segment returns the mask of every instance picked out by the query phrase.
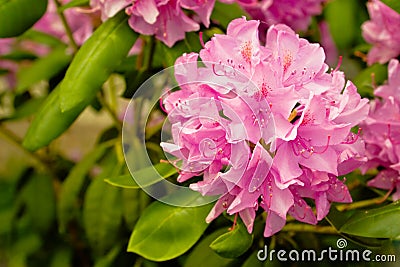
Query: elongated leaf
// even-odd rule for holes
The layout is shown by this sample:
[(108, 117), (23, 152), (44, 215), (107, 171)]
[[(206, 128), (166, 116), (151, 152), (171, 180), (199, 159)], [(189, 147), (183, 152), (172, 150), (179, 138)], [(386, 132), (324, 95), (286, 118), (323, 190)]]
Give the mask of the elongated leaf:
[(34, 5), (31, 0), (4, 0), (0, 2), (0, 38), (11, 37), (17, 36), (21, 34), (30, 28), (34, 23), (40, 19), (45, 12), (47, 7), (48, 0), (35, 0)]
[(41, 98), (34, 98), (27, 101), (23, 104), (19, 106), (11, 116), (12, 117), (6, 118), (9, 120), (16, 120), (32, 115), (39, 110), (39, 109), (45, 100), (42, 96)]
[(53, 190), (52, 179), (48, 176), (44, 174), (36, 174), (31, 177), (29, 181), (26, 185), (22, 194), (25, 204), (27, 208), (27, 215), (31, 218), (31, 222), (32, 226), (41, 231), (45, 231), (49, 229), (55, 218), (55, 195)]
[[(163, 179), (169, 177), (177, 172), (176, 168), (169, 164), (164, 163), (160, 163), (153, 166), (155, 167), (151, 166), (135, 172), (133, 174), (134, 177), (139, 177), (142, 181), (144, 176), (147, 182), (143, 184), (142, 183), (142, 187), (146, 187), (158, 182)], [(136, 189), (141, 188), (130, 174), (122, 175), (121, 176), (113, 177), (105, 179), (106, 182), (112, 185), (124, 188), (129, 188)], [(153, 168), (159, 173), (159, 175), (155, 175)]]
[(64, 181), (61, 187), (60, 196), (57, 207), (60, 230), (64, 231), (67, 223), (76, 215), (78, 210), (79, 210), (78, 197), (85, 180), (86, 175), (91, 169), (96, 162), (103, 156), (107, 149), (110, 145), (110, 143), (104, 143), (99, 145), (82, 159), (79, 163), (74, 166), (67, 177)]
[(395, 202), (395, 203), (379, 208), (362, 211), (357, 212), (350, 217), (341, 227), (338, 231), (345, 233), (364, 237), (385, 238), (397, 238), (400, 234), (400, 228), (396, 227), (400, 219), (400, 201)]
[(400, 14), (400, 1), (396, 0), (381, 0), (381, 1), (394, 10), (398, 13)]
[(116, 238), (121, 221), (122, 216), (121, 199), (121, 194), (120, 190), (107, 184), (101, 179), (95, 179), (91, 184), (86, 192), (83, 209), (83, 218), (85, 231), (90, 244), (97, 255), (102, 255), (107, 249), (111, 248)]
[[(94, 98), (97, 90), (100, 89), (101, 85), (116, 66), (119, 60), (127, 54), (136, 37), (127, 24), (126, 18), (122, 13), (102, 24), (82, 47), (74, 58), (61, 86), (59, 85), (48, 97), (31, 124), (23, 141), (23, 146), (29, 150), (34, 151), (49, 144), (53, 140), (62, 134), (74, 121), (79, 115), (91, 102)], [(68, 103), (73, 104), (68, 110), (61, 111), (60, 107), (62, 102), (60, 95), (67, 98), (72, 97)]]
[(59, 12), (62, 12), (70, 8), (82, 6), (88, 6), (90, 1), (88, 0), (73, 0), (64, 5), (59, 8)]
[(60, 107), (63, 112), (79, 107), (86, 106), (95, 98), (96, 94), (101, 88), (102, 84), (106, 81), (111, 73), (117, 68), (120, 63), (126, 56), (137, 38), (137, 34), (130, 28), (127, 22), (128, 18), (124, 12), (120, 13), (103, 23), (87, 41), (83, 45), (74, 58), (61, 84), (60, 98), (61, 100)]
[(210, 248), (212, 249), (221, 256), (227, 258), (234, 258), (238, 257), (247, 251), (251, 247), (253, 240), (253, 235), (249, 234), (244, 224), (239, 219), (238, 222), (233, 230), (227, 232), (220, 236), (211, 243)]
[(225, 233), (227, 229), (220, 229), (204, 237), (194, 248), (188, 256), (183, 267), (187, 267), (198, 266), (200, 262), (202, 266), (217, 266), (221, 267), (226, 266), (232, 266), (236, 261), (232, 259), (223, 258), (216, 253), (209, 247), (212, 242), (219, 236)]
[(78, 107), (67, 112), (62, 113), (59, 107), (60, 101), (59, 96), (60, 90), (60, 86), (59, 86), (51, 92), (42, 105), (28, 129), (23, 141), (23, 146), (27, 149), (33, 151), (45, 146), (64, 132), (73, 122), (79, 115), (83, 111), (84, 107)]
[[(187, 208), (172, 206), (159, 202), (153, 202), (143, 213), (136, 225), (130, 239), (128, 246), (128, 251), (136, 253), (150, 260), (159, 261), (165, 261), (176, 257), (182, 254), (192, 247), (200, 237), (207, 227), (207, 223), (205, 222), (205, 218), (211, 208), (211, 204), (203, 206), (191, 208)], [(189, 198), (187, 204), (198, 200)]]
[(30, 86), (42, 80), (47, 80), (54, 76), (68, 65), (72, 58), (72, 54), (68, 53), (66, 47), (61, 47), (56, 49), (46, 56), (37, 60), (31, 65), (28, 67), (20, 69), (17, 74), (18, 85), (17, 86), (17, 92), (20, 93), (24, 91)]

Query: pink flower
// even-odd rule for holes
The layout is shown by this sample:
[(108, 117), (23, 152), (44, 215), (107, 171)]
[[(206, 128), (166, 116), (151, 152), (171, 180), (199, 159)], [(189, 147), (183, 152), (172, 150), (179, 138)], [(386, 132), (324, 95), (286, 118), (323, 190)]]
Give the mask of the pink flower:
[[(68, 24), (72, 31), (75, 42), (79, 45), (81, 45), (89, 38), (93, 31), (92, 19), (89, 14), (82, 13), (78, 8), (71, 8), (64, 11), (65, 16)], [(34, 25), (34, 29), (41, 31), (59, 38), (66, 43), (69, 42), (66, 31), (57, 12), (57, 8), (53, 1), (49, 1), (49, 3), (45, 15)], [(63, 4), (69, 3), (69, 0), (62, 0)]]
[[(194, 53), (186, 54), (176, 60), (175, 76), (181, 90), (167, 93), (163, 101), (171, 126), (172, 139), (161, 144), (165, 151), (173, 156), (172, 163), (181, 169), (178, 182), (186, 181), (194, 176), (203, 176), (199, 182), (190, 184), (190, 188), (204, 195), (221, 195), (207, 218), (208, 223), (225, 211), (229, 214), (238, 214), (251, 233), (258, 208), (268, 213), (264, 232), (265, 236), (273, 235), (285, 225), (287, 213), (300, 221), (315, 224), (328, 214), (331, 202), (350, 202), (351, 198), (345, 184), (337, 178), (357, 168), (365, 161), (364, 144), (351, 129), (368, 115), (368, 100), (362, 99), (351, 81), (346, 84), (343, 73), (337, 70), (327, 73), (328, 67), (324, 62), (325, 55), (323, 49), (317, 44), (312, 44), (295, 34), (293, 30), (283, 25), (270, 26), (265, 47), (258, 40), (258, 21), (247, 21), (243, 17), (229, 23), (226, 35), (215, 35), (198, 54)], [(314, 199), (317, 211), (315, 215), (304, 198)], [(199, 54), (203, 62), (200, 67), (197, 62)]]
[(400, 67), (398, 60), (392, 59), (389, 63), (389, 76), (388, 83), (379, 87), (375, 91), (375, 95), (383, 99), (376, 99), (371, 102), (371, 106), (368, 118), (360, 125), (363, 129), (363, 137), (366, 143), (366, 153), (368, 157), (368, 162), (360, 168), (364, 172), (371, 168), (379, 167), (383, 168), (376, 177), (368, 182), (368, 186), (389, 190), (397, 190), (393, 195), (393, 200), (400, 199), (400, 107), (400, 85), (399, 81)]
[[(259, 1), (253, 0), (236, 0), (250, 15), (253, 18), (261, 21), (269, 26), (280, 23), (285, 24), (297, 31), (302, 30), (303, 31), (307, 29), (311, 21), (311, 17), (321, 14), (322, 10), (322, 4), (328, 0), (304, 0), (300, 1), (294, 0), (263, 0)], [(232, 0), (224, 0), (225, 3), (232, 3)]]
[[(149, 35), (154, 35), (168, 46), (171, 47), (178, 41), (184, 39), (186, 32), (196, 31), (200, 29), (199, 23), (196, 20), (200, 20), (207, 28), (209, 25), (211, 13), (214, 6), (215, 0), (204, 0), (200, 1), (188, 0), (101, 0), (90, 0), (92, 8), (101, 10), (102, 20), (104, 20), (115, 15), (119, 11), (125, 8), (126, 13), (130, 16), (129, 20), (129, 24), (133, 30), (142, 34)], [(198, 17), (190, 17), (184, 13), (182, 9), (192, 10)]]
[(362, 33), (365, 40), (369, 43), (373, 45), (367, 56), (367, 63), (370, 65), (377, 62), (382, 64), (387, 62), (392, 58), (397, 57), (400, 53), (400, 34), (398, 30), (400, 27), (400, 15), (395, 11), (380, 1), (378, 0), (372, 0), (367, 3), (368, 10), (370, 15), (370, 20), (366, 22), (362, 25)]

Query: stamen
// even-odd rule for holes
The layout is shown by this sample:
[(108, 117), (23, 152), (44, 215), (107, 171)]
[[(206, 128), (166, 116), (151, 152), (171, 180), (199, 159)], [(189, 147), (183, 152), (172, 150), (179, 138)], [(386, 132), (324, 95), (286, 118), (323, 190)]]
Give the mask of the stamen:
[(342, 63), (342, 58), (344, 57), (340, 56), (339, 57), (337, 67), (332, 71), (334, 72), (338, 71)]
[(340, 144), (354, 144), (358, 139), (360, 135), (362, 129), (361, 126), (358, 130), (357, 134), (355, 134), (351, 132), (349, 134), (346, 138), (346, 140)]
[(201, 44), (204, 49), (205, 47), (205, 46), (203, 38), (203, 32), (199, 32), (199, 36), (200, 44)]
[(160, 96), (159, 103), (159, 105), (162, 111), (168, 114), (168, 113), (164, 106), (163, 105), (163, 100)]

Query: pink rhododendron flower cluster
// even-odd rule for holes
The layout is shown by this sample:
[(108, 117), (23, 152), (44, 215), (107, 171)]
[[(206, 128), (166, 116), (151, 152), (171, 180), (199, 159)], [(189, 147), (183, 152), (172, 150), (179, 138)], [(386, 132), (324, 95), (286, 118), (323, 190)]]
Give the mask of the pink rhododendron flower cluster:
[[(157, 39), (161, 40), (171, 48), (177, 41), (184, 39), (186, 32), (196, 31), (200, 29), (198, 21), (200, 21), (207, 27), (209, 26), (211, 13), (214, 6), (215, 0), (132, 0), (91, 0), (90, 5), (95, 9), (100, 9), (102, 16), (102, 21), (113, 16), (124, 8), (126, 13), (130, 16), (129, 20), (129, 24), (133, 30), (142, 34), (149, 35), (155, 35)], [(190, 18), (183, 9), (192, 10), (198, 17), (194, 18)]]
[(395, 11), (380, 1), (378, 0), (372, 0), (367, 3), (368, 10), (370, 15), (370, 20), (366, 22), (362, 25), (362, 35), (367, 42), (373, 45), (367, 56), (367, 63), (370, 65), (377, 62), (382, 64), (387, 62), (392, 58), (394, 58), (400, 55), (400, 34), (399, 30), (400, 26), (400, 15)]
[(289, 26), (295, 30), (306, 30), (311, 22), (311, 17), (321, 14), (322, 10), (322, 4), (328, 0), (304, 0), (300, 1), (296, 0), (264, 0), (260, 1), (254, 0), (223, 0), (222, 2), (228, 3), (237, 2), (248, 12), (253, 19), (259, 20), (267, 24), (268, 26), (279, 23), (283, 23)]
[(389, 190), (389, 192), (396, 191), (393, 195), (393, 200), (400, 200), (400, 66), (398, 60), (392, 59), (389, 64), (389, 75), (388, 84), (378, 87), (375, 91), (375, 95), (381, 99), (372, 100), (369, 116), (362, 124), (364, 139), (366, 143), (366, 154), (368, 158), (368, 162), (361, 168), (364, 172), (371, 168), (379, 167), (383, 168), (376, 177), (368, 182), (368, 186)]
[[(216, 34), (199, 53), (185, 54), (175, 62), (175, 76), (181, 90), (169, 92), (162, 102), (171, 123), (172, 140), (160, 143), (164, 150), (175, 158), (170, 161), (180, 168), (179, 183), (202, 174), (202, 180), (191, 184), (190, 188), (204, 195), (221, 195), (207, 218), (208, 223), (225, 211), (229, 214), (238, 214), (251, 233), (257, 210), (261, 209), (267, 213), (264, 235), (270, 236), (279, 231), (285, 225), (288, 214), (300, 221), (315, 224), (327, 215), (331, 202), (352, 202), (351, 197), (345, 184), (338, 177), (358, 168), (364, 160), (364, 143), (350, 130), (367, 116), (369, 108), (367, 99), (362, 99), (351, 82), (345, 82), (344, 74), (336, 69), (328, 73), (328, 66), (324, 63), (325, 53), (319, 44), (313, 44), (295, 34), (292, 29), (284, 25), (274, 25), (269, 28), (265, 45), (261, 45), (258, 38), (258, 20), (235, 19), (229, 24), (226, 35)], [(305, 199), (315, 200), (315, 213)], [(202, 66), (198, 65), (199, 55), (202, 60)]]

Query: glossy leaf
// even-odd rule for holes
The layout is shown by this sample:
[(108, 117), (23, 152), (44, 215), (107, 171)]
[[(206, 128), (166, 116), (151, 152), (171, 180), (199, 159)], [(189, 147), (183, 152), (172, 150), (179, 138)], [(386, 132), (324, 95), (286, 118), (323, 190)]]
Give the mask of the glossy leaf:
[(188, 267), (197, 266), (200, 262), (204, 266), (217, 266), (221, 267), (226, 266), (232, 266), (236, 261), (232, 259), (223, 258), (216, 253), (209, 247), (212, 242), (219, 236), (226, 232), (226, 229), (220, 229), (206, 236), (199, 242), (195, 246), (188, 256), (184, 264), (184, 267)]
[(61, 112), (59, 95), (60, 91), (60, 87), (58, 86), (48, 96), (34, 118), (28, 129), (23, 141), (23, 146), (29, 150), (34, 151), (49, 144), (54, 139), (63, 133), (73, 122), (79, 115), (85, 107), (77, 107), (66, 112)]
[[(112, 71), (118, 64), (120, 59), (126, 56), (136, 37), (127, 24), (126, 15), (120, 14), (110, 19), (100, 26), (79, 51), (72, 62), (61, 85), (58, 86), (48, 97), (31, 124), (24, 139), (23, 146), (29, 150), (33, 151), (47, 145), (53, 140), (63, 133), (74, 121), (79, 115), (92, 101), (95, 97), (96, 93)], [(68, 105), (68, 108), (62, 112), (60, 107), (63, 106), (61, 94), (64, 98), (64, 105)]]
[(72, 54), (68, 53), (67, 47), (59, 47), (53, 51), (48, 55), (37, 60), (31, 65), (28, 67), (19, 69), (17, 76), (18, 83), (17, 88), (17, 92), (20, 93), (24, 91), (30, 86), (42, 80), (47, 80), (51, 78), (65, 68), (70, 62), (72, 58)]
[[(148, 167), (135, 172), (133, 172), (133, 176), (140, 177), (145, 177), (146, 181), (143, 185), (144, 188), (158, 182), (165, 178), (169, 177), (178, 172), (175, 167), (169, 164), (164, 163), (160, 163), (153, 166)], [(128, 188), (136, 189), (141, 188), (130, 174), (118, 176), (116, 177), (112, 177), (105, 179), (106, 182), (117, 187)], [(153, 167), (160, 175), (154, 175)]]
[(397, 238), (400, 234), (400, 227), (395, 227), (400, 220), (400, 201), (396, 202), (380, 208), (372, 209), (364, 211), (359, 211), (354, 214), (340, 227), (339, 231), (345, 233), (364, 237), (387, 238)]
[(137, 38), (137, 34), (130, 28), (127, 22), (128, 18), (124, 12), (120, 12), (115, 16), (102, 24), (84, 44), (79, 50), (66, 73), (65, 77), (61, 84), (60, 97), (61, 101), (60, 106), (62, 111), (65, 112), (78, 107), (87, 106), (93, 100), (103, 84), (126, 56)]
[[(204, 232), (208, 225), (205, 221), (207, 215), (211, 208), (211, 204), (202, 206), (189, 208), (172, 206), (156, 201), (151, 204), (142, 214), (135, 227), (130, 238), (127, 251), (136, 253), (150, 260), (157, 261), (164, 261), (175, 258), (184, 253), (192, 247)], [(198, 199), (192, 199), (191, 197), (187, 199), (187, 204), (198, 201)]]
[(381, 0), (381, 1), (394, 10), (398, 13), (400, 14), (400, 1), (396, 0)]
[(35, 0), (34, 5), (31, 0), (4, 0), (0, 2), (0, 38), (10, 37), (14, 37), (20, 35), (34, 25), (34, 23), (40, 19), (45, 12), (47, 8), (48, 0)]
[(110, 143), (104, 143), (99, 145), (89, 153), (78, 163), (72, 168), (69, 174), (62, 184), (61, 187), (59, 199), (57, 207), (58, 215), (59, 226), (61, 231), (64, 231), (67, 224), (76, 214), (77, 216), (77, 211), (79, 210), (78, 197), (86, 178), (87, 173), (92, 169), (94, 164), (103, 156), (109, 146), (110, 148)]
[(253, 240), (253, 235), (249, 234), (244, 224), (239, 219), (233, 230), (229, 230), (225, 233), (213, 241), (210, 246), (216, 253), (223, 257), (230, 258), (234, 258), (238, 257), (247, 251), (251, 247)]

